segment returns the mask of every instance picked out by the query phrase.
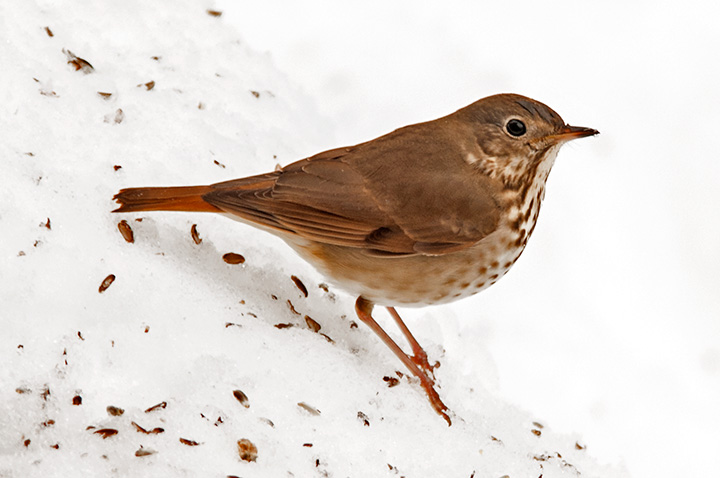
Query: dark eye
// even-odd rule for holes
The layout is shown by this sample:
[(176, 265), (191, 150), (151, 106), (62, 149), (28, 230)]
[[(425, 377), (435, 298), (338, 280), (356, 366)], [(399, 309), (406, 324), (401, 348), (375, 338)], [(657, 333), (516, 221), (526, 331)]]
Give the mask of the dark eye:
[(519, 137), (526, 133), (526, 128), (525, 124), (521, 121), (517, 119), (512, 119), (507, 123), (506, 128), (509, 134), (513, 136)]

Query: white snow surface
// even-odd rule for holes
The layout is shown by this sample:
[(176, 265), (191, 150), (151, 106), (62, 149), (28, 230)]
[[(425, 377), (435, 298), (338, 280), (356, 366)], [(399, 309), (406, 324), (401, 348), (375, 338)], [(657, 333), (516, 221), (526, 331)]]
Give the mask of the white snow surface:
[[(697, 59), (719, 45), (708, 14), (689, 7), (678, 17), (667, 5), (588, 12), (561, 1), (566, 15), (554, 15), (522, 2), (489, 10), (464, 3), (441, 11), (400, 1), (386, 10), (378, 3), (292, 5), (271, 1), (256, 5), (204, 1), (80, 2), (26, 1), (0, 4), (0, 310), (0, 477), (162, 476), (310, 477), (314, 476), (499, 477), (628, 476), (621, 459), (638, 476), (710, 476), (717, 465), (720, 377), (717, 221), (709, 221), (717, 206), (718, 156), (708, 136), (718, 129), (717, 70), (706, 70)], [(481, 295), (457, 305), (401, 312), (439, 367), (439, 392), (454, 413), (452, 428), (435, 415), (417, 384), (404, 377), (393, 388), (383, 379), (404, 371), (393, 355), (353, 315), (353, 298), (334, 288), (277, 238), (219, 216), (181, 213), (111, 214), (113, 193), (124, 186), (205, 184), (263, 172), (324, 149), (364, 141), (400, 126), (446, 114), (481, 97), (503, 91), (523, 93), (548, 103), (572, 124), (599, 128), (602, 136), (565, 147), (555, 165), (540, 223), (527, 251), (508, 277)], [(244, 438), (257, 446), (256, 462), (241, 461), (236, 446)], [(92, 73), (76, 71), (63, 49), (93, 64)], [(134, 243), (125, 242), (116, 225), (125, 218), (134, 232)], [(686, 38), (661, 36), (675, 22), (684, 22)], [(244, 255), (245, 263), (230, 266), (221, 257), (230, 251)], [(378, 318), (399, 341), (387, 315), (378, 309)], [(322, 325), (319, 334), (308, 328), (305, 315)], [(297, 276), (309, 290), (306, 298), (290, 277)], [(194, 223), (203, 242), (195, 244), (189, 231)], [(101, 282), (112, 273), (116, 280), (100, 293)], [(248, 397), (247, 408), (232, 393), (238, 389)], [(108, 405), (123, 408), (122, 416), (109, 416)], [(622, 30), (642, 17), (641, 30)], [(101, 429), (118, 430), (102, 439)]]

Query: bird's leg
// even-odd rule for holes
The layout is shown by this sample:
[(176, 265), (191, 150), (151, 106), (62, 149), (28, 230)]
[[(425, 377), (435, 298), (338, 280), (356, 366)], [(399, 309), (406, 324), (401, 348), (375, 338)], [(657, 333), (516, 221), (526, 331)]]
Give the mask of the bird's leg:
[(436, 361), (435, 365), (431, 366), (428, 361), (427, 354), (414, 337), (409, 329), (403, 321), (394, 307), (386, 307), (390, 314), (393, 318), (408, 342), (412, 348), (413, 354), (411, 358), (415, 364), (419, 366), (423, 370), (434, 380), (434, 374), (433, 370), (439, 365)]
[(451, 421), (447, 413), (448, 409), (441, 399), (434, 387), (433, 381), (418, 366), (392, 339), (373, 318), (371, 314), (374, 304), (360, 296), (356, 302), (356, 311), (359, 319), (372, 329), (403, 363), (420, 381), (421, 385), (428, 397), (431, 405), (437, 413), (443, 417), (450, 426)]

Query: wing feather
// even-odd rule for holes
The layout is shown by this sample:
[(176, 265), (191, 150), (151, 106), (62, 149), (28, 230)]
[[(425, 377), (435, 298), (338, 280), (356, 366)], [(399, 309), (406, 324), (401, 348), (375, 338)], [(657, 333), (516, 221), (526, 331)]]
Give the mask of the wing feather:
[(427, 124), (420, 124), (401, 129), (368, 143), (352, 147), (331, 150), (291, 164), (273, 173), (216, 184), (203, 198), (209, 204), (258, 224), (324, 243), (362, 249), (373, 255), (404, 255), (413, 254), (440, 255), (469, 247), (493, 231), (497, 226), (502, 204), (498, 199), (500, 186), (467, 164), (457, 146), (457, 139), (436, 134), (435, 141), (419, 144), (415, 140)]

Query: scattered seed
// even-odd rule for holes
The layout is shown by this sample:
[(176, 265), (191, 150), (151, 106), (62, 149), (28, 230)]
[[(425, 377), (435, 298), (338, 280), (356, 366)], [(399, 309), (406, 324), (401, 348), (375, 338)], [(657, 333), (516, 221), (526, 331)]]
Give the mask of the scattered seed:
[(356, 322), (352, 321), (351, 320), (349, 324), (351, 329), (358, 328), (358, 324)]
[(120, 124), (124, 119), (124, 113), (122, 109), (118, 108), (116, 111), (115, 116), (113, 120), (115, 124)]
[(46, 427), (46, 428), (54, 425), (56, 420), (50, 419), (43, 422), (42, 421), (41, 426)]
[(222, 168), (226, 168), (226, 166), (218, 161), (216, 160), (212, 161), (217, 165), (221, 167)]
[(211, 16), (218, 17), (222, 16), (222, 11), (208, 9), (207, 11), (206, 9), (207, 14)]
[(123, 167), (120, 165), (114, 165), (113, 168), (116, 172), (117, 171)]
[(261, 417), (260, 420), (267, 424), (271, 427), (274, 428), (275, 425), (274, 424), (271, 420), (263, 417)]
[(50, 446), (51, 448), (56, 449), (56, 450), (60, 448), (59, 443), (57, 443), (55, 444)]
[(144, 85), (148, 91), (152, 90), (154, 88), (155, 84), (155, 82), (151, 80), (151, 81), (148, 82), (144, 84)]
[(287, 299), (287, 304), (291, 312), (296, 315), (301, 315), (294, 307), (291, 301), (291, 300)]
[(111, 113), (104, 116), (104, 120), (102, 120), (106, 123), (110, 123), (119, 124), (123, 121), (125, 116), (123, 111), (120, 107), (113, 113)]
[(384, 376), (383, 379), (388, 385), (389, 388), (395, 387), (399, 384), (400, 380), (397, 378), (389, 376)]
[(370, 426), (369, 418), (368, 418), (366, 414), (365, 414), (361, 411), (360, 410), (357, 414), (357, 418), (362, 422), (363, 422), (364, 426)]
[(199, 102), (197, 106), (198, 109), (200, 110), (204, 110), (205, 108), (205, 104), (203, 102)]
[(82, 397), (79, 395), (77, 395), (73, 397), (72, 402), (73, 405), (78, 406), (82, 404)]
[(109, 416), (121, 416), (125, 413), (124, 409), (110, 405), (106, 407), (106, 410)]
[(28, 388), (24, 387), (19, 387), (15, 389), (16, 393), (21, 394), (29, 393), (32, 391)]
[(118, 434), (118, 430), (117, 429), (107, 428), (102, 428), (104, 429), (99, 429), (93, 432), (96, 434), (101, 435), (102, 439), (107, 439), (107, 438)]
[(89, 62), (82, 58), (78, 57), (68, 50), (63, 49), (63, 51), (66, 55), (68, 59), (67, 63), (73, 66), (76, 71), (81, 71), (85, 74), (93, 73), (94, 68)]
[(144, 428), (135, 422), (133, 420), (131, 423), (136, 429), (136, 431), (145, 434), (157, 434), (164, 433), (165, 430), (163, 428), (157, 427), (149, 431)]
[(114, 274), (110, 274), (104, 279), (99, 287), (99, 292), (102, 293), (110, 287), (110, 286), (114, 281), (116, 276)]
[(163, 409), (167, 407), (167, 402), (165, 401), (162, 402), (157, 404), (145, 410), (145, 413), (147, 413), (155, 411), (159, 409)]
[(321, 325), (313, 319), (307, 315), (305, 315), (304, 318), (307, 325), (312, 331), (318, 333), (321, 328)]
[(309, 413), (314, 416), (318, 416), (322, 413), (316, 408), (311, 406), (304, 402), (300, 402), (296, 404)]
[(294, 324), (290, 323), (278, 323), (273, 326), (280, 329), (290, 328), (294, 326)]
[(240, 390), (234, 390), (233, 392), (233, 396), (238, 400), (243, 407), (248, 408), (249, 408), (250, 404), (249, 405), (249, 400), (246, 394)]
[(112, 96), (112, 93), (106, 92), (102, 92), (98, 91), (97, 93), (101, 98), (105, 100), (109, 100)]
[(158, 61), (162, 58), (159, 56), (152, 56), (151, 59), (157, 61)]
[(122, 219), (117, 225), (120, 232), (126, 242), (130, 243), (134, 243), (134, 234), (132, 229), (126, 220)]
[(541, 423), (537, 422), (533, 421), (535, 422), (532, 422), (532, 423), (535, 427), (539, 429), (543, 429), (544, 427)]
[(537, 436), (541, 436), (542, 432), (541, 431), (536, 429), (532, 429), (531, 432)]
[(54, 34), (50, 28), (46, 26), (45, 29), (46, 32), (49, 37), (54, 37)]
[(200, 445), (200, 443), (193, 440), (186, 439), (181, 437), (182, 438), (179, 438), (180, 443), (181, 443), (188, 446), (196, 446)]
[(245, 262), (245, 258), (241, 255), (236, 253), (227, 253), (223, 255), (223, 259), (226, 263), (235, 265), (236, 264), (241, 264)]
[(328, 342), (333, 343), (335, 343), (333, 339), (326, 334), (324, 333), (320, 333), (321, 336), (325, 338)]
[(251, 90), (250, 93), (257, 98), (261, 97), (260, 96), (260, 93), (257, 91)]
[(150, 329), (150, 327), (149, 326), (145, 326), (144, 333), (148, 333)]
[(135, 453), (135, 456), (138, 457), (148, 456), (156, 453), (156, 451), (149, 449), (145, 449), (141, 446)]
[(82, 335), (81, 331), (78, 331), (77, 334), (78, 338), (83, 341), (85, 340), (83, 336)]
[(191, 235), (193, 240), (196, 245), (199, 245), (202, 241), (202, 237), (201, 239), (197, 230), (197, 224), (193, 224), (191, 227)]
[(31, 440), (29, 439), (25, 439), (23, 442), (23, 443), (26, 448), (30, 446)]
[(305, 443), (304, 442), (303, 447), (309, 447), (307, 448), (313, 447), (313, 444), (311, 443)]
[(237, 444), (239, 457), (242, 461), (252, 462), (256, 461), (258, 453), (258, 448), (249, 440), (245, 438), (238, 440)]
[(49, 218), (46, 219), (48, 220), (44, 223), (41, 223), (40, 226), (43, 227), (48, 228), (46, 229), (51, 230), (51, 222)]
[(308, 297), (308, 291), (306, 287), (302, 281), (296, 276), (295, 275), (291, 275), (292, 280), (305, 297)]
[(47, 401), (48, 397), (52, 394), (51, 393), (48, 387), (45, 387), (41, 393), (41, 398), (42, 396), (43, 400)]
[(576, 442), (575, 444), (575, 448), (578, 450), (585, 450), (586, 448), (587, 447)]
[(329, 287), (328, 285), (324, 283), (321, 283), (317, 286), (325, 292), (329, 292)]
[(227, 322), (225, 324), (226, 329), (232, 326), (241, 327), (242, 327), (242, 325), (237, 323)]

